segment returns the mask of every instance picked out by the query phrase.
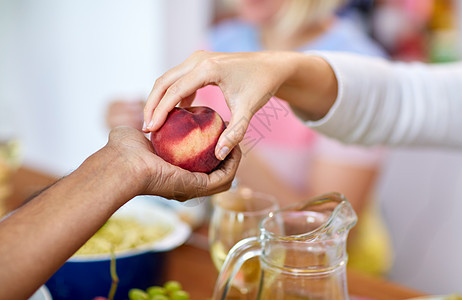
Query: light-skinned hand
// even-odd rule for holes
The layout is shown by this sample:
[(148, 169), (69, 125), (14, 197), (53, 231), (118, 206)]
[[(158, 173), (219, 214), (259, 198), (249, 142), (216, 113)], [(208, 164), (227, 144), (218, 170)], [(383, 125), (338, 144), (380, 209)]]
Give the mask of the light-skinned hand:
[(216, 85), (220, 87), (231, 113), (231, 117), (228, 127), (222, 134), (217, 144), (215, 151), (217, 158), (224, 159), (227, 155), (243, 138), (253, 115), (269, 101), (272, 96), (277, 96), (287, 101), (292, 105), (305, 111), (307, 115), (314, 119), (318, 119), (325, 115), (335, 100), (337, 91), (335, 75), (326, 61), (319, 57), (293, 52), (276, 52), (270, 51), (234, 53), (224, 53), (197, 51), (181, 64), (171, 69), (157, 79), (149, 96), (144, 111), (144, 119), (143, 132), (150, 132), (158, 130), (164, 123), (168, 114), (176, 105), (185, 106), (191, 106), (197, 90), (208, 85)]

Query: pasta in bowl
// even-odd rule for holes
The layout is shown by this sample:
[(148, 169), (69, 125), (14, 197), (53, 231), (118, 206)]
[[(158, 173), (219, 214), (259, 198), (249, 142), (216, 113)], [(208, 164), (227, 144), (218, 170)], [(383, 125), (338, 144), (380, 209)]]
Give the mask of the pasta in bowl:
[(76, 252), (75, 257), (83, 256), (87, 256), (106, 254), (110, 254), (112, 251), (117, 254), (128, 250), (149, 248), (152, 243), (155, 243), (167, 236), (171, 230), (171, 226), (165, 223), (147, 224), (141, 223), (135, 217), (114, 216), (108, 220), (106, 224), (86, 243)]
[(131, 288), (146, 288), (152, 285), (162, 283), (165, 260), (165, 253), (184, 243), (191, 233), (190, 227), (179, 219), (173, 210), (156, 202), (150, 197), (136, 197), (118, 210), (100, 230), (72, 257), (54, 274), (46, 284), (55, 300), (64, 299), (91, 299), (97, 296), (107, 296), (112, 283), (110, 271), (111, 252), (115, 253), (116, 269), (119, 280), (115, 299), (126, 299), (128, 292)]

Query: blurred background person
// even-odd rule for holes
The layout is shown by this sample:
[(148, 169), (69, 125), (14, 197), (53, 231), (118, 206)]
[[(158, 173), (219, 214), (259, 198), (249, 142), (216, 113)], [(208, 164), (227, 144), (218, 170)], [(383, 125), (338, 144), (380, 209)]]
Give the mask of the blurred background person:
[[(275, 98), (254, 117), (251, 123), (251, 129), (242, 144), (244, 153), (243, 159), (237, 175), (239, 185), (276, 196), (282, 206), (297, 202), (312, 196), (331, 191), (342, 192), (361, 216), (358, 226), (350, 240), (350, 265), (375, 274), (383, 274), (390, 264), (391, 259), (387, 234), (374, 203), (371, 201), (376, 181), (384, 155), (383, 150), (378, 148), (370, 149), (350, 146), (346, 147), (335, 141), (316, 134), (301, 123), (293, 114), (285, 102)], [(263, 50), (339, 50), (374, 56), (386, 57), (385, 51), (367, 36), (364, 28), (358, 27), (358, 23), (336, 15), (337, 11), (343, 8), (344, 0), (269, 0), (263, 1), (227, 0), (220, 3), (223, 10), (219, 13), (217, 22), (211, 29), (202, 48), (213, 51), (224, 52), (258, 51)], [(225, 120), (229, 120), (230, 113), (222, 98), (221, 90), (215, 87), (205, 87), (197, 92), (195, 105), (204, 105), (214, 108)], [(140, 130), (141, 124), (133, 110), (133, 103), (116, 101), (108, 109), (108, 124), (113, 127), (117, 120), (135, 123)], [(123, 112), (126, 104), (126, 118), (115, 112)]]
[[(460, 154), (452, 151), (421, 149), (399, 149), (387, 154), (387, 160), (378, 182), (377, 198), (392, 240), (393, 250), (393, 263), (387, 275), (392, 279), (431, 293), (443, 293), (450, 290), (454, 286), (456, 274), (448, 274), (442, 278), (431, 271), (436, 269), (440, 275), (450, 268), (450, 259), (444, 258), (450, 250), (440, 249), (437, 244), (446, 244), (448, 240), (453, 240), (454, 247), (461, 242), (453, 239), (445, 228), (458, 222), (444, 222), (449, 217), (456, 218), (451, 208), (455, 206), (460, 194), (457, 166), (461, 165)], [(341, 11), (343, 15), (354, 19), (354, 24), (368, 24), (370, 28), (363, 28), (362, 33), (366, 30), (390, 53), (393, 59), (410, 61), (443, 62), (453, 61), (460, 57), (456, 36), (460, 35), (460, 15), (454, 13), (462, 8), (461, 2), (446, 0), (386, 0), (376, 2), (359, 19), (356, 10)], [(254, 153), (265, 147), (264, 143), (271, 143), (269, 137), (276, 129), (273, 125), (270, 132), (262, 131), (268, 134), (250, 152), (246, 150), (238, 176), (241, 180), (247, 176), (251, 180), (259, 177), (255, 173), (258, 168), (244, 168), (259, 160), (258, 155), (266, 151)], [(240, 23), (254, 38), (254, 44), (259, 50), (270, 49), (258, 34), (259, 24), (241, 20), (223, 21), (223, 28), (233, 22)], [(363, 247), (351, 247), (356, 242), (353, 234), (350, 247), (350, 266), (365, 263), (363, 270), (378, 267), (366, 259), (368, 251), (354, 251)], [(378, 245), (378, 257), (383, 257), (383, 236), (372, 234), (367, 235), (368, 242), (364, 243), (366, 249), (374, 249), (371, 245)], [(276, 165), (279, 159), (277, 153), (283, 153), (274, 144), (268, 147), (270, 153), (274, 148), (274, 156), (266, 156), (264, 162)], [(360, 221), (357, 230), (361, 231), (369, 220), (378, 220), (373, 214), (360, 212)], [(307, 40), (305, 48), (300, 47), (292, 50), (332, 50), (326, 46), (324, 49), (315, 44), (318, 39), (311, 43)], [(328, 152), (329, 146), (318, 152), (321, 157), (326, 159), (324, 165), (336, 158), (335, 153)], [(322, 179), (323, 183), (332, 183), (342, 169), (337, 165), (326, 179)], [(252, 50), (231, 48), (214, 46), (219, 39), (218, 35), (209, 50), (231, 51)], [(307, 184), (316, 191), (316, 169), (311, 169)], [(447, 198), (450, 205), (434, 208), (431, 202), (441, 197)], [(260, 129), (258, 121), (265, 120), (265, 115), (261, 113), (249, 135), (259, 136), (255, 129)], [(278, 189), (284, 181), (279, 177), (266, 187)], [(349, 40), (336, 50), (357, 51), (348, 48), (353, 42)], [(350, 201), (357, 201), (339, 186), (330, 186), (345, 193)], [(262, 177), (266, 178), (272, 176), (271, 168), (265, 168)], [(248, 39), (235, 38), (234, 44), (241, 45)], [(377, 226), (371, 226), (371, 232), (379, 232), (384, 229)], [(248, 165), (249, 157), (254, 154), (258, 156)], [(366, 185), (355, 185), (355, 181), (350, 185), (353, 189)], [(312, 157), (315, 167), (320, 160)], [(262, 111), (275, 114), (272, 108)], [(281, 134), (290, 135), (291, 131), (287, 130)], [(348, 151), (337, 152), (346, 156)], [(322, 144), (324, 137), (315, 143)], [(344, 162), (352, 161), (349, 156)], [(289, 49), (280, 44), (281, 49)], [(212, 99), (208, 103), (219, 102)], [(280, 121), (272, 119), (272, 124)], [(299, 165), (303, 165), (302, 160), (298, 160)], [(196, 96), (200, 100), (201, 92)], [(279, 112), (279, 118), (285, 114)], [(432, 223), (428, 219), (438, 220)], [(368, 1), (352, 1), (359, 3)], [(218, 24), (216, 31), (221, 28)], [(295, 167), (292, 174), (296, 174)]]
[[(312, 196), (331, 191), (341, 192), (347, 197), (360, 217), (358, 224), (349, 241), (350, 266), (375, 274), (383, 274), (390, 265), (391, 256), (386, 229), (372, 200), (376, 179), (379, 173), (384, 153), (380, 148), (369, 149), (351, 146), (346, 147), (335, 141), (316, 134), (301, 123), (291, 111), (286, 103), (278, 99), (274, 98), (254, 116), (247, 135), (242, 143), (244, 154), (237, 177), (239, 183), (252, 189), (276, 196), (282, 206), (297, 202)], [(212, 28), (207, 40), (206, 49), (221, 52), (234, 52), (272, 50), (292, 50), (296, 51), (319, 50), (340, 50), (374, 56), (386, 57), (385, 51), (365, 34), (366, 29), (347, 18), (341, 18), (336, 14), (347, 2), (340, 0), (269, 0), (256, 2), (247, 0), (227, 0), (226, 3), (230, 16), (221, 20)], [(231, 117), (219, 88), (209, 86), (198, 91), (196, 105), (202, 104), (214, 108), (227, 120)]]

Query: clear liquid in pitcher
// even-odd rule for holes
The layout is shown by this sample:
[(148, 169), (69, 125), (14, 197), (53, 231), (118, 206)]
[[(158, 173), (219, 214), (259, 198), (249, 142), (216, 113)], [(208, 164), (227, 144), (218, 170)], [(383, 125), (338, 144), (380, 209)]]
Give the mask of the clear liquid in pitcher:
[[(344, 293), (345, 289), (344, 266), (342, 262), (338, 266), (338, 252), (344, 243), (343, 239), (325, 239), (329, 232), (320, 232), (303, 242), (296, 238), (292, 242), (289, 237), (284, 243), (267, 246), (265, 255), (262, 256), (262, 284), (260, 288), (258, 299), (296, 300), (300, 299), (307, 300), (329, 299), (330, 300), (345, 299)], [(294, 212), (287, 216), (279, 226), (277, 221), (270, 229), (276, 233), (287, 236), (295, 236), (315, 230), (327, 221), (329, 216), (322, 212), (306, 211), (304, 212)]]
[(349, 300), (346, 279), (346, 270), (347, 256), (345, 247), (349, 230), (357, 221), (356, 215), (348, 201), (338, 193), (331, 193), (314, 198), (300, 204), (272, 213), (260, 223), (260, 236), (242, 240), (231, 249), (218, 278), (213, 299), (225, 299), (230, 286), (230, 281), (239, 268), (247, 261), (259, 257), (261, 274), (257, 289), (257, 299), (286, 300), (296, 299), (315, 300)]

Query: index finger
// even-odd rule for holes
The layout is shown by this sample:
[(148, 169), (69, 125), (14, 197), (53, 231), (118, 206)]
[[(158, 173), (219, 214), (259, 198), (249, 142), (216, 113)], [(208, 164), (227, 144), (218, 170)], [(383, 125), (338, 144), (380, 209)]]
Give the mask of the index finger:
[[(160, 121), (153, 120), (155, 111), (167, 92), (171, 88), (173, 84), (192, 70), (196, 69), (197, 65), (205, 65), (201, 63), (210, 55), (210, 52), (200, 50), (193, 53), (189, 58), (179, 65), (171, 69), (157, 79), (149, 96), (144, 110), (144, 120), (143, 131), (147, 133), (158, 129), (166, 119), (166, 112), (160, 114)], [(176, 99), (176, 103), (172, 106), (169, 102), (167, 113), (177, 104), (183, 99)], [(182, 94), (185, 97), (191, 96), (195, 90), (187, 95)], [(206, 69), (202, 70), (207, 73)]]
[(181, 64), (169, 70), (161, 76), (156, 80), (152, 89), (147, 99), (144, 109), (144, 118), (143, 131), (147, 133), (148, 132), (147, 127), (152, 127), (152, 119), (153, 113), (156, 108), (169, 87), (180, 77), (188, 71)]
[(199, 69), (196, 68), (178, 79), (167, 89), (162, 98), (153, 112), (151, 121), (147, 128), (150, 131), (155, 131), (159, 129), (165, 121), (169, 112), (179, 103), (184, 99), (192, 96), (199, 89), (210, 83), (207, 73)]

